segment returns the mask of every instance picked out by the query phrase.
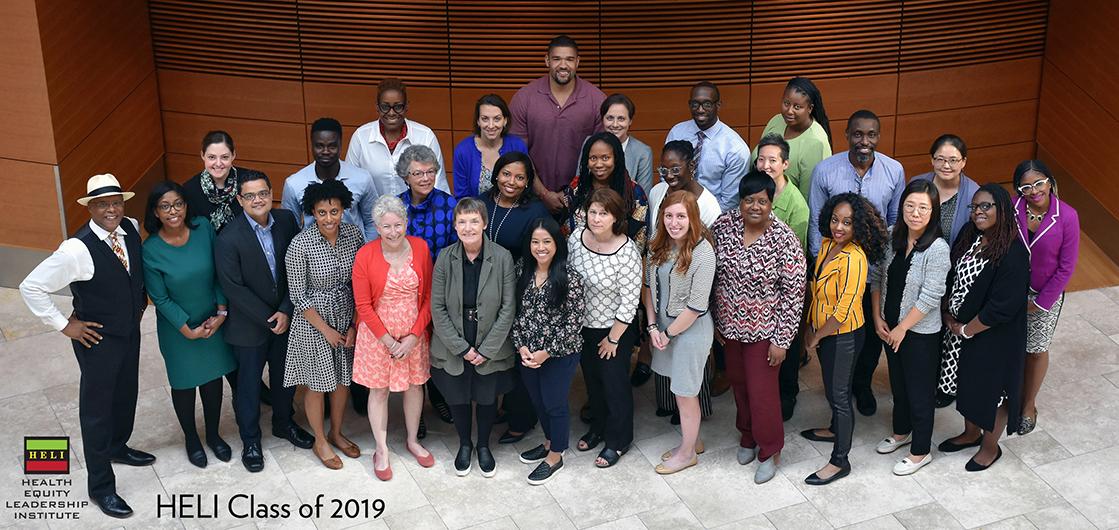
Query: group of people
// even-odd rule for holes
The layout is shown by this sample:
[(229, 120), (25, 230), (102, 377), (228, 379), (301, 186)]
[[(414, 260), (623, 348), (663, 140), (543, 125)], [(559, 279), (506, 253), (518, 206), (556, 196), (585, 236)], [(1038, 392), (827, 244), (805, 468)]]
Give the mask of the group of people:
[[(578, 75), (578, 46), (561, 35), (547, 46), (548, 74), (522, 87), (508, 104), (493, 93), (477, 100), (473, 134), (455, 146), (450, 180), (433, 131), (407, 118), (407, 88), (400, 80), (386, 80), (377, 88), (377, 120), (357, 128), (341, 161), (343, 127), (324, 117), (311, 126), (312, 163), (286, 179), (278, 198), (266, 174), (235, 165), (234, 141), (225, 131), (208, 132), (201, 144), (202, 171), (182, 184), (165, 180), (150, 190), (141, 224), (123, 215), (128, 193), (111, 174), (91, 177), (83, 198), (92, 218), (19, 286), (31, 311), (72, 339), (82, 373), (79, 407), (91, 497), (105, 513), (121, 518), (132, 511), (116, 493), (111, 463), (150, 465), (155, 457), (127, 446), (135, 413), (141, 316), (149, 298), (156, 308), (158, 337), (189, 462), (205, 468), (208, 448), (215, 458), (228, 462), (233, 452), (218, 434), (224, 377), (231, 386), (246, 470), (264, 469), (259, 423), (262, 399), (271, 404), (272, 434), (311, 451), (330, 470), (363, 453), (341, 430), (349, 401), (368, 418), (375, 441), (372, 469), (381, 481), (393, 478), (387, 443), (389, 394), (402, 392), (407, 450), (423, 468), (436, 460), (422, 444), (425, 394), (440, 418), (454, 425), (460, 442), (453, 465), (457, 474), (495, 475), (497, 465), (490, 446), (494, 424), (508, 422), (499, 443), (518, 442), (539, 423), (544, 443), (521, 453), (531, 485), (543, 484), (563, 467), (569, 439), (571, 383), (581, 367), (586, 389), (585, 423), (575, 451), (598, 451), (594, 466), (613, 467), (633, 443), (634, 386), (654, 377), (658, 413), (680, 424), (681, 438), (654, 471), (668, 475), (695, 465), (703, 450), (700, 421), (710, 414), (714, 378), (725, 377), (736, 401), (740, 465), (758, 460), (753, 479), (760, 484), (774, 477), (799, 388), (798, 370), (811, 356), (819, 359), (832, 422), (800, 434), (834, 446), (828, 464), (804, 480), (823, 485), (847, 476), (855, 415), (877, 411), (870, 381), (884, 349), (894, 401), (892, 430), (876, 448), (883, 455), (910, 446), (893, 473), (911, 474), (930, 462), (934, 409), (954, 402), (966, 423), (962, 434), (939, 443), (941, 453), (979, 447), (966, 469), (982, 471), (1000, 458), (999, 435), (1031, 432), (1038, 419), (1036, 401), (1066, 286), (1077, 261), (1079, 229), (1076, 211), (1057, 197), (1056, 179), (1041, 161), (1025, 160), (1012, 173), (1016, 200), (999, 184), (978, 185), (964, 174), (968, 148), (958, 136), (943, 134), (930, 147), (932, 171), (907, 181), (900, 163), (877, 151), (881, 121), (866, 109), (846, 120), (847, 151), (832, 155), (831, 130), (820, 91), (808, 78), (792, 78), (754, 150), (719, 118), (719, 87), (700, 81), (689, 92), (690, 119), (673, 127), (658, 154), (629, 134), (637, 109), (625, 94), (607, 95)], [(48, 295), (68, 285), (75, 298), (73, 315), (63, 316)], [(310, 433), (295, 424), (292, 401), (299, 385)], [(196, 394), (203, 402), (205, 445), (194, 426)]]

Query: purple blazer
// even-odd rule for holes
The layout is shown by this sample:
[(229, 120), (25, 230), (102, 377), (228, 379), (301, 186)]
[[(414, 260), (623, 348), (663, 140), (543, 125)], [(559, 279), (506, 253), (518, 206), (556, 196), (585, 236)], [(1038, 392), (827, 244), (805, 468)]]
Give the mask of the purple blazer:
[(1020, 238), (1030, 252), (1031, 277), (1030, 288), (1038, 293), (1035, 303), (1039, 308), (1048, 311), (1064, 291), (1074, 271), (1078, 258), (1080, 231), (1078, 215), (1075, 209), (1051, 194), (1051, 207), (1040, 223), (1031, 242), (1028, 231), (1027, 203), (1023, 197), (1018, 197), (1015, 203)]

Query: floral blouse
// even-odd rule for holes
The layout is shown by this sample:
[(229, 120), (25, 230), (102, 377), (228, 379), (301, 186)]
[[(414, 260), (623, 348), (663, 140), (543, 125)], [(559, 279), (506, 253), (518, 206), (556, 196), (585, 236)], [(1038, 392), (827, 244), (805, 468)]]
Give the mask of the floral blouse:
[(775, 217), (760, 238), (748, 246), (743, 245), (744, 222), (740, 210), (736, 207), (720, 216), (712, 226), (716, 244), (715, 304), (713, 314), (717, 329), (723, 337), (740, 342), (751, 343), (768, 340), (778, 347), (789, 348), (801, 321), (806, 279), (806, 262), (800, 241), (789, 227)]
[(521, 308), (513, 324), (511, 337), (514, 348), (519, 350), (522, 345), (532, 351), (543, 350), (548, 352), (551, 357), (560, 357), (579, 352), (582, 347), (581, 332), (584, 309), (584, 293), (581, 276), (569, 265), (566, 270), (568, 277), (568, 294), (559, 308), (551, 307), (548, 303), (547, 288), (551, 284), (546, 281), (543, 286), (536, 287), (532, 281), (526, 288), (521, 298)]

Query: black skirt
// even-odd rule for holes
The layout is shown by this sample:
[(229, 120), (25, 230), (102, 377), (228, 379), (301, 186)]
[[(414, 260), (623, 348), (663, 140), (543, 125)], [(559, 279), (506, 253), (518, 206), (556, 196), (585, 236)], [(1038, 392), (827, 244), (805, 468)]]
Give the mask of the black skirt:
[(497, 396), (511, 391), (514, 386), (513, 370), (506, 370), (484, 375), (478, 373), (474, 365), (464, 361), (462, 374), (453, 376), (441, 369), (433, 367), (431, 371), (431, 378), (434, 383), (449, 405), (461, 405), (468, 404), (473, 401), (481, 405), (495, 404)]

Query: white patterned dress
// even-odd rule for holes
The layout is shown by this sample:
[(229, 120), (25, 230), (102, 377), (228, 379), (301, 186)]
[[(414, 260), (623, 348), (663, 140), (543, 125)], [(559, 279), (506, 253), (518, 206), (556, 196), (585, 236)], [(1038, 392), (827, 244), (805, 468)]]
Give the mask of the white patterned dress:
[(335, 245), (330, 245), (314, 223), (309, 225), (292, 240), (285, 259), (287, 270), (290, 296), (294, 307), (290, 328), (284, 377), (284, 386), (304, 385), (315, 392), (331, 392), (340, 384), (349, 386), (352, 379), (354, 349), (330, 345), (322, 334), (304, 317), (303, 312), (312, 306), (328, 325), (344, 336), (353, 323), (355, 308), (352, 284), (352, 269), (357, 252), (364, 243), (364, 238), (360, 229), (353, 224), (341, 223)]

